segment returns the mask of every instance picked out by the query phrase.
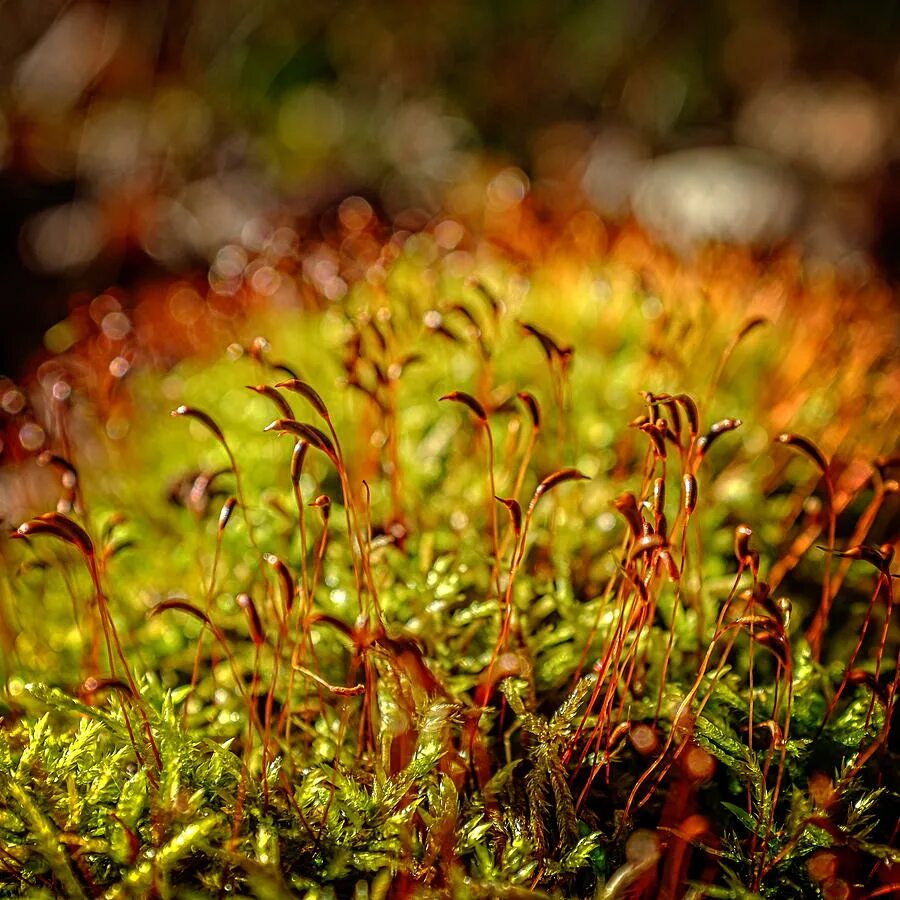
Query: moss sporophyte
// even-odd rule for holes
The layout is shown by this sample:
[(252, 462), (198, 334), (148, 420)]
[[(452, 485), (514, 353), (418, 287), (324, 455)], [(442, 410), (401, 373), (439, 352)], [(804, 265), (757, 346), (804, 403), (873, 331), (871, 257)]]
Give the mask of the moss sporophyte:
[[(29, 402), (2, 422), (8, 432), (39, 418), (47, 443), (32, 453), (6, 454), (0, 619), (4, 688), (0, 729), (0, 893), (5, 896), (524, 897), (878, 897), (898, 892), (898, 618), (893, 611), (898, 512), (896, 405), (900, 368), (892, 340), (897, 314), (886, 288), (842, 286), (805, 269), (787, 254), (758, 263), (747, 252), (714, 248), (685, 264), (627, 228), (601, 255), (584, 216), (566, 226), (468, 237), (466, 253), (448, 251), (427, 232), (388, 239), (378, 264), (361, 269), (339, 241), (334, 252), (350, 290), (338, 300), (317, 295), (294, 260), (261, 250), (285, 289), (277, 308), (243, 282), (227, 304), (210, 289), (194, 353), (180, 358), (165, 291), (122, 306), (133, 325), (119, 338), (92, 331), (18, 387)], [(113, 387), (102, 373), (120, 355), (134, 362)]]

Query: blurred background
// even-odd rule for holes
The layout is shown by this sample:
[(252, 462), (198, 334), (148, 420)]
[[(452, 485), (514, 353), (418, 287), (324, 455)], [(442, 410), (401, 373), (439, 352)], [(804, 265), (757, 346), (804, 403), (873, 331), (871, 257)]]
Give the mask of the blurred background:
[(366, 0), (140, 0), (102, 3), (53, 0), (0, 1), (0, 322), (0, 374), (16, 378), (47, 332), (71, 308), (118, 284), (127, 288), (169, 273), (207, 273), (224, 244), (250, 246), (280, 221), (300, 232), (325, 228), (342, 198), (357, 194), (388, 221), (409, 229), (427, 224), (439, 210), (477, 228), (479, 217), (532, 196), (559, 209), (591, 208), (612, 222), (633, 218), (680, 253), (707, 239), (749, 243), (762, 253), (789, 240), (808, 256), (858, 273), (875, 264), (891, 278), (900, 274), (900, 6), (896, 0), (773, 0), (679, 3), (662, 0), (429, 0), (371, 3)]

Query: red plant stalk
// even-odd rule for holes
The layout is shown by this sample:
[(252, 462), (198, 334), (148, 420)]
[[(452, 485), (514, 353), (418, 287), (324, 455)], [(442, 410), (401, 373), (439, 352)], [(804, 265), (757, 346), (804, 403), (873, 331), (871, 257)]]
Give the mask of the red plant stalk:
[(731, 590), (719, 614), (716, 630), (699, 667), (695, 681), (675, 713), (669, 735), (659, 755), (637, 780), (626, 802), (620, 830), (628, 820), (632, 807), (636, 805), (638, 809), (647, 802), (678, 755), (678, 749), (672, 760), (659, 775), (644, 798), (636, 804), (637, 798), (643, 785), (649, 780), (664, 763), (667, 754), (672, 747), (682, 719), (688, 711), (696, 698), (704, 679), (715, 648), (721, 638), (730, 633), (728, 642), (720, 657), (717, 672), (721, 672), (737, 638), (738, 633), (736, 629), (743, 628), (742, 624), (733, 623), (723, 629), (722, 624), (736, 592), (745, 566), (741, 562)]
[[(116, 656), (120, 660), (127, 680), (129, 697), (142, 720), (144, 734), (155, 761), (157, 770), (161, 771), (162, 763), (158, 747), (153, 736), (145, 706), (121, 643), (115, 624), (109, 612), (107, 600), (101, 581), (102, 561), (97, 558), (93, 542), (85, 530), (74, 521), (59, 513), (47, 513), (21, 525), (11, 536), (20, 539), (42, 534), (50, 535), (74, 546), (78, 551), (88, 571), (105, 640), (109, 667), (112, 678), (116, 677)], [(120, 698), (123, 716), (138, 762), (143, 766), (143, 757), (137, 744), (124, 701)], [(149, 775), (155, 785), (155, 774), (151, 771)]]

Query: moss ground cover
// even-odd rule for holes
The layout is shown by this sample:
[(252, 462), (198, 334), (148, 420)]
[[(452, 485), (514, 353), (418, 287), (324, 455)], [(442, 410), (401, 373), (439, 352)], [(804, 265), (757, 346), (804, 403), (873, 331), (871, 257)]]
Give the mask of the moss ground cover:
[(0, 891), (37, 896), (483, 897), (884, 896), (897, 888), (897, 637), (891, 564), (897, 535), (897, 318), (886, 290), (852, 287), (783, 255), (759, 263), (740, 251), (712, 250), (688, 266), (626, 229), (612, 241), (597, 221), (581, 215), (549, 234), (534, 220), (479, 240), (449, 224), (383, 241), (355, 225), (329, 247), (295, 248), (273, 238), (252, 254), (230, 247), (207, 292), (182, 282), (131, 308), (109, 294), (69, 326), (72, 346), (44, 363), (7, 431), (40, 421), (53, 495), (41, 509), (25, 487), (33, 461), (16, 462), (18, 489), (7, 483), (0, 606), (4, 688), (0, 734)]

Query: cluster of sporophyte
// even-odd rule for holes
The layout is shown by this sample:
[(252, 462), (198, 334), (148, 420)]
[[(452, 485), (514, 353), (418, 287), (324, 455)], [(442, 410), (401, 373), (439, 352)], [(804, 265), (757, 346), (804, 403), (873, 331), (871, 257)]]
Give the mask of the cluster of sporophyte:
[[(163, 360), (127, 328), (105, 329), (43, 367), (48, 400), (31, 399), (48, 437), (40, 462), (55, 476), (56, 510), (8, 523), (0, 543), (4, 695), (0, 733), (0, 893), (42, 896), (309, 896), (877, 897), (898, 890), (897, 761), (898, 646), (891, 567), (897, 534), (895, 397), (899, 379), (889, 310), (779, 259), (762, 268), (727, 253), (686, 268), (629, 237), (601, 257), (566, 247), (524, 261), (480, 245), (461, 255), (426, 233), (395, 242), (342, 296), (303, 305), (249, 303), (245, 316), (222, 319), (223, 297), (203, 298), (216, 343), (204, 359)], [(115, 379), (117, 428), (109, 427), (111, 389), (84, 361), (99, 354)], [(299, 284), (303, 269), (272, 263), (276, 277)]]

